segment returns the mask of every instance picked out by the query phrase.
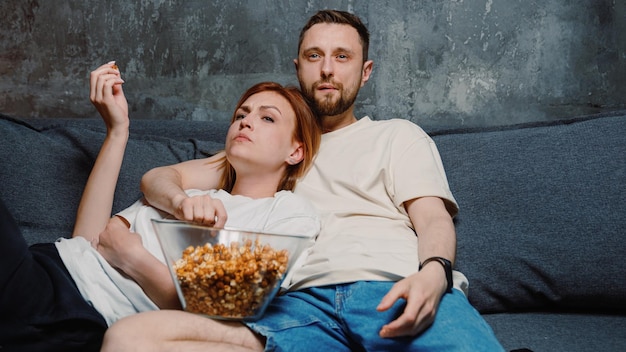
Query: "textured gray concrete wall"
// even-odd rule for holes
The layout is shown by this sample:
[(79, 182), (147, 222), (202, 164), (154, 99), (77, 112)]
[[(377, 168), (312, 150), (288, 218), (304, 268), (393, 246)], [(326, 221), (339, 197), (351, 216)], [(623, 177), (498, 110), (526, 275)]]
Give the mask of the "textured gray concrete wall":
[(362, 17), (371, 31), (371, 57), (375, 62), (373, 77), (361, 93), (356, 112), (380, 119), (397, 117), (410, 119), (426, 127), (495, 125), (558, 118), (626, 107), (626, 6), (622, 0), (588, 0), (574, 1), (552, 0), (353, 1), (281, 0), (187, 1), (175, 0), (129, 1), (71, 0), (62, 1), (2, 0), (0, 9), (0, 112), (21, 117), (95, 117), (95, 111), (88, 101), (88, 73), (100, 64), (112, 59), (117, 61), (127, 82), (124, 86), (134, 118), (208, 120), (228, 118), (234, 104), (245, 88), (261, 79), (296, 84), (292, 60), (295, 56), (299, 29), (307, 18), (319, 8), (334, 8), (348, 10)]

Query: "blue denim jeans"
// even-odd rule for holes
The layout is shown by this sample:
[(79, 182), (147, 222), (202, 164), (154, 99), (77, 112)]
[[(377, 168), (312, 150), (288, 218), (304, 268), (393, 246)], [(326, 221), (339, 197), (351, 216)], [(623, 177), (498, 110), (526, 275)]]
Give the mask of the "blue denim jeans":
[(384, 295), (390, 290), (394, 282), (373, 282), (362, 281), (341, 285), (312, 288), (287, 293), (274, 299), (261, 320), (246, 323), (254, 331), (266, 337), (266, 351), (399, 351), (504, 351), (489, 325), (470, 304), (464, 294), (456, 290), (443, 296), (434, 323), (424, 332), (414, 337), (383, 339), (378, 334), (381, 327), (402, 313), (406, 302), (399, 300), (389, 311), (379, 312), (375, 309)]

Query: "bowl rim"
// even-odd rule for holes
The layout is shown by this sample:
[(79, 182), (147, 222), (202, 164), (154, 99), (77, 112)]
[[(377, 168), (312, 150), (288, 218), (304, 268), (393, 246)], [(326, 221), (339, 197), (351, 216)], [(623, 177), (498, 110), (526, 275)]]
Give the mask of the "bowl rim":
[(153, 226), (157, 224), (163, 224), (180, 226), (192, 228), (197, 228), (210, 230), (220, 232), (237, 232), (246, 234), (251, 235), (265, 235), (273, 237), (289, 237), (307, 239), (310, 237), (302, 234), (291, 233), (267, 232), (241, 228), (231, 227), (218, 228), (206, 225), (185, 221), (181, 220), (169, 219), (151, 219)]

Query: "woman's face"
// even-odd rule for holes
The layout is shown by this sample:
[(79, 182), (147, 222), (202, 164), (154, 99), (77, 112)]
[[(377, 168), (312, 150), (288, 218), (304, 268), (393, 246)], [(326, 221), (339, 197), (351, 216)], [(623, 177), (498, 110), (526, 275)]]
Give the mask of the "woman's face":
[[(238, 175), (242, 172), (251, 172), (258, 173), (283, 171), (287, 163), (294, 163), (294, 152), (302, 148), (300, 143), (293, 139), (296, 122), (295, 113), (288, 101), (278, 93), (270, 91), (256, 93), (250, 97), (235, 111), (235, 118), (228, 131), (225, 146), (226, 156)], [(295, 154), (295, 163), (301, 161), (302, 157)]]

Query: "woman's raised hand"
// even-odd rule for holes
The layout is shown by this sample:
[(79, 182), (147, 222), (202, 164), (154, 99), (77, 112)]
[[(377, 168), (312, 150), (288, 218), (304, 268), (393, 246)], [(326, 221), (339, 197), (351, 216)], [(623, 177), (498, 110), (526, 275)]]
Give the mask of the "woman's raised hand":
[(109, 131), (116, 129), (116, 127), (121, 127), (128, 131), (129, 120), (128, 111), (128, 104), (123, 92), (122, 87), (123, 82), (119, 69), (114, 60), (99, 67), (90, 73), (90, 100), (102, 117)]

